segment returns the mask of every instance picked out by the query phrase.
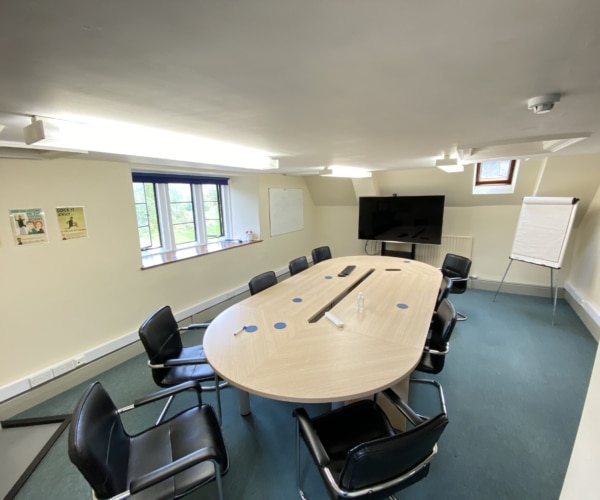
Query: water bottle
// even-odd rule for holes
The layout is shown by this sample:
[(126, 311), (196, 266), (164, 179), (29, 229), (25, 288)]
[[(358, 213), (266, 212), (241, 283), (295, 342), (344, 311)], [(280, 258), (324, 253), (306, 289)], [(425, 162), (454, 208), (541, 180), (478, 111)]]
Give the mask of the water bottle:
[(358, 292), (357, 297), (357, 310), (360, 312), (364, 311), (364, 304), (365, 306), (364, 299), (364, 293), (362, 292)]

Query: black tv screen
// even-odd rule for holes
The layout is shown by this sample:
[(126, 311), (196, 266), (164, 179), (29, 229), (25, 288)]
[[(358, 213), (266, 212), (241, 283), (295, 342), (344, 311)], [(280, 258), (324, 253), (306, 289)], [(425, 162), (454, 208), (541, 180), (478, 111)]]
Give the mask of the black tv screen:
[(359, 197), (359, 206), (358, 239), (371, 240), (410, 243), (433, 244), (441, 244), (445, 196), (440, 195), (432, 196), (402, 196), (380, 197)]

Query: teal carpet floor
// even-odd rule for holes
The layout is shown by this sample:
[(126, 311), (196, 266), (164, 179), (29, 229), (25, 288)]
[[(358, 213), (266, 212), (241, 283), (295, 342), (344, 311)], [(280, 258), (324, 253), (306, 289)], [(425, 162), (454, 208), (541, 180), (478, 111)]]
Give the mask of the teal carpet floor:
[[(457, 323), (444, 371), (435, 377), (442, 383), (446, 397), (450, 423), (439, 443), (439, 452), (433, 463), (428, 478), (397, 494), (398, 499), (491, 500), (510, 499), (547, 500), (558, 499), (577, 430), (595, 355), (597, 344), (567, 303), (561, 299), (557, 306), (556, 325), (552, 325), (551, 299), (502, 294), (493, 302), (493, 293), (470, 289), (466, 294), (450, 296), (458, 309), (470, 319)], [(251, 396), (252, 415), (244, 418), (239, 415), (236, 390), (229, 388), (222, 392), (224, 420), (222, 428), (231, 458), (231, 467), (224, 479), (225, 498), (240, 500), (285, 500), (298, 498), (295, 485), (294, 420), (290, 414), (297, 405)], [(63, 434), (18, 494), (17, 499), (90, 499), (90, 489), (67, 457), (67, 433)], [(120, 407), (155, 389), (146, 364), (145, 355), (140, 355), (98, 377)], [(29, 417), (71, 413), (87, 382), (18, 416)], [(126, 413), (125, 425), (131, 433), (153, 423), (159, 412), (158, 406)], [(304, 479), (306, 493), (314, 500), (326, 499), (325, 493), (315, 469), (305, 456)], [(431, 394), (420, 387), (411, 388), (411, 405), (423, 414), (433, 410)], [(213, 484), (188, 496), (193, 499), (216, 498)], [(192, 394), (180, 397), (174, 410), (193, 403)], [(316, 414), (325, 410), (325, 405), (308, 406), (309, 413)], [(214, 403), (214, 393), (206, 392), (205, 402)], [(188, 345), (199, 340), (190, 335), (184, 339)]]

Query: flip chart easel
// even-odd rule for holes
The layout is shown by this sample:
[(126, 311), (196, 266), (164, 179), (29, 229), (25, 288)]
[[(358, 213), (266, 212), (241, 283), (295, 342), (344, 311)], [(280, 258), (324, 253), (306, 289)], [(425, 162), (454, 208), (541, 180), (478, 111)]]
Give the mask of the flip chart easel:
[(555, 317), (557, 297), (557, 274), (562, 264), (568, 241), (575, 217), (578, 199), (573, 197), (525, 197), (523, 203), (508, 266), (493, 299), (494, 302), (513, 261), (516, 260), (550, 268), (551, 292), (553, 296), (553, 311), (552, 324), (555, 324)]

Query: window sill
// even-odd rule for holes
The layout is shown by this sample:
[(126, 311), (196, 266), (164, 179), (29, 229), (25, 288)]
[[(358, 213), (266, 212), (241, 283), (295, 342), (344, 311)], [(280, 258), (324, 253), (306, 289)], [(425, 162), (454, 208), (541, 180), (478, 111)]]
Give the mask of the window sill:
[(479, 185), (473, 187), (473, 195), (484, 194), (514, 194), (514, 185)]
[(189, 259), (222, 251), (249, 245), (261, 242), (263, 240), (244, 241), (236, 240), (234, 241), (226, 241), (211, 243), (205, 245), (157, 254), (142, 256), (142, 270), (143, 270), (171, 263)]

